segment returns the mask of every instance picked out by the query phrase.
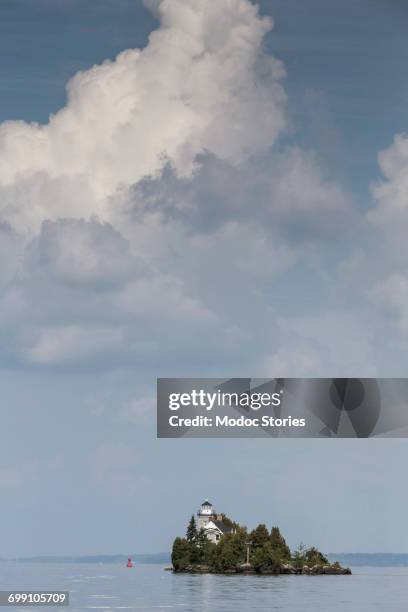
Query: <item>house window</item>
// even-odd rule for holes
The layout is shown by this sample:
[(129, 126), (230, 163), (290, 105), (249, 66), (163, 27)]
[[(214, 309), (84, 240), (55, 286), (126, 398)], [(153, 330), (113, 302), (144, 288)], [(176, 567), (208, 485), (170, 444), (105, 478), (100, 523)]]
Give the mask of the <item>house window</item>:
[(216, 535), (216, 539), (217, 541), (221, 538), (220, 537), (217, 533)]

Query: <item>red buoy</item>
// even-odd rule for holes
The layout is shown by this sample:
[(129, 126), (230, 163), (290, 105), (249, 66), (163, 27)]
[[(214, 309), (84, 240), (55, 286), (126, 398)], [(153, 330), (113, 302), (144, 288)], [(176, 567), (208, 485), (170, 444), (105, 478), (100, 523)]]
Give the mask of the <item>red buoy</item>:
[(128, 558), (128, 560), (126, 566), (126, 567), (131, 568), (133, 567), (133, 563), (131, 559), (132, 558)]

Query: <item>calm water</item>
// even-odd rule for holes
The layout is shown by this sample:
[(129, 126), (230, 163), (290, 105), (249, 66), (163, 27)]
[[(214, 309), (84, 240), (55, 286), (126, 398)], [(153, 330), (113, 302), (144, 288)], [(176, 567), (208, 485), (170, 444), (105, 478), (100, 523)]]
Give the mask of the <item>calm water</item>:
[[(278, 577), (202, 576), (174, 575), (158, 565), (139, 565), (131, 569), (116, 565), (56, 564), (0, 563), (0, 590), (19, 589), (70, 590), (71, 604), (69, 608), (58, 608), (66, 612), (85, 610), (114, 611), (119, 610), (156, 611), (178, 610), (182, 611), (235, 612), (261, 611), (338, 612), (365, 612), (369, 611), (408, 612), (408, 568), (355, 568), (353, 576), (282, 576)], [(6, 607), (1, 610), (39, 610), (39, 608), (12, 608)]]

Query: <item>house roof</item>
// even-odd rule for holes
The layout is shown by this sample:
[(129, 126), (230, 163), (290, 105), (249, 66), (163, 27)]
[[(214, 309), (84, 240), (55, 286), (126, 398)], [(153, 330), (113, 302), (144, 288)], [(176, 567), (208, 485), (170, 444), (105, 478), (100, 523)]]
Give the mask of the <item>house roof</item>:
[(226, 526), (222, 521), (214, 520), (212, 521), (216, 526), (223, 534), (231, 532), (231, 528)]

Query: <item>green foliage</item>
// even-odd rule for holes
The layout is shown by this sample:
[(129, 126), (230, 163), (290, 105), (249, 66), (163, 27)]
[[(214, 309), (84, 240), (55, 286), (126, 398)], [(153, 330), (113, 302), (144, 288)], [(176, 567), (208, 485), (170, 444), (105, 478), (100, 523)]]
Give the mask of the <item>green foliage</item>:
[(267, 542), (262, 546), (257, 548), (251, 558), (251, 564), (255, 570), (259, 572), (264, 571), (272, 571), (279, 572), (280, 568), (284, 561), (280, 555), (279, 551), (275, 549), (271, 543)]
[(266, 524), (260, 524), (249, 534), (249, 542), (250, 540), (252, 550), (255, 551), (256, 549), (261, 547), (269, 542), (270, 538), (269, 532), (265, 525)]
[(311, 547), (305, 551), (304, 556), (305, 562), (308, 566), (321, 565), (328, 565), (330, 560), (326, 557), (315, 547)]
[[(209, 570), (220, 573), (233, 570), (246, 562), (247, 548), (248, 541), (250, 546), (250, 564), (254, 570), (260, 573), (280, 573), (283, 566), (289, 564), (301, 571), (305, 565), (309, 567), (330, 565), (328, 559), (315, 547), (308, 548), (301, 543), (293, 555), (278, 527), (273, 527), (270, 533), (264, 524), (260, 524), (248, 535), (246, 528), (224, 517), (224, 524), (233, 530), (222, 536), (217, 544), (211, 542), (207, 537), (204, 529), (197, 530), (194, 516), (192, 516), (187, 529), (186, 538), (176, 538), (173, 545), (172, 554), (172, 561), (175, 571), (188, 571), (194, 565), (208, 566)], [(341, 569), (339, 564), (333, 564), (332, 567)]]
[(205, 532), (204, 528), (201, 528), (197, 535), (196, 542), (198, 547), (200, 548), (204, 548), (206, 544), (209, 541), (205, 533)]
[(291, 557), (291, 553), (290, 549), (287, 544), (285, 539), (280, 532), (279, 527), (272, 527), (270, 538), (270, 543), (273, 549), (280, 559), (284, 562), (288, 562)]
[(172, 553), (171, 557), (173, 566), (176, 571), (183, 571), (190, 563), (190, 551), (191, 553), (190, 543), (184, 538), (176, 538), (173, 544)]
[(210, 560), (209, 559), (211, 569), (217, 572), (222, 572), (228, 570), (235, 569), (237, 565), (243, 563), (245, 559), (246, 550), (244, 532), (236, 534), (227, 534), (222, 537), (217, 545), (213, 548)]
[(241, 527), (238, 523), (234, 521), (224, 514), (222, 514), (222, 520), (225, 526), (230, 529), (234, 531), (239, 528), (241, 529), (244, 527)]
[(187, 528), (186, 537), (187, 541), (191, 543), (195, 541), (197, 537), (198, 533), (197, 532), (197, 528), (195, 519), (194, 515), (192, 515), (189, 523)]
[(250, 534), (251, 548), (251, 556), (250, 558), (251, 564), (256, 571), (278, 572), (283, 564), (288, 563), (291, 559), (291, 553), (284, 538), (277, 527), (273, 527), (270, 534), (266, 529), (265, 525), (261, 524)]
[(245, 528), (238, 527), (234, 534), (227, 534), (224, 538), (228, 537), (230, 539), (232, 547), (235, 557), (235, 564), (243, 563), (246, 558), (246, 545), (248, 540), (248, 536), (247, 532)]
[(297, 548), (293, 554), (292, 557), (292, 565), (296, 568), (302, 568), (305, 564), (305, 560), (304, 555), (306, 548), (305, 546), (302, 542)]
[(292, 558), (292, 562), (295, 567), (300, 568), (304, 566), (312, 567), (317, 565), (320, 566), (325, 565), (329, 565), (329, 561), (316, 547), (307, 548), (301, 543), (298, 548), (295, 552)]
[[(194, 549), (192, 552), (192, 562), (196, 562), (206, 564), (208, 564), (212, 548), (216, 546), (216, 545), (209, 541), (207, 537), (203, 528), (201, 528), (197, 535), (196, 540), (194, 544)], [(198, 561), (194, 561), (195, 558)]]
[(233, 549), (231, 542), (227, 541), (220, 541), (213, 553), (211, 557), (210, 564), (211, 569), (217, 572), (222, 572), (228, 569), (234, 568), (236, 564)]

